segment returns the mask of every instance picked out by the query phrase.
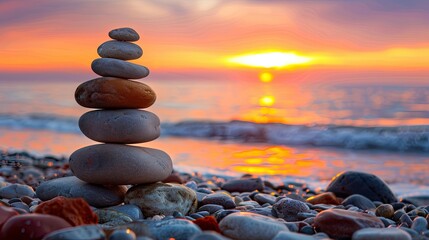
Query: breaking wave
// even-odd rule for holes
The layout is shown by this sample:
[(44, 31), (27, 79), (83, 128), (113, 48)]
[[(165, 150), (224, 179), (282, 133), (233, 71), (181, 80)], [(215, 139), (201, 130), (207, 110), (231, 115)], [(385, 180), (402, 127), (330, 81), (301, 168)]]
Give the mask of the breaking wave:
[[(429, 152), (429, 126), (370, 127), (366, 127), (331, 125), (316, 125), (312, 126), (304, 125), (293, 125), (274, 123), (265, 124), (240, 121), (219, 122), (201, 121), (182, 121), (184, 122), (162, 124), (162, 136), (169, 136), (214, 139), (221, 141), (231, 140), (246, 143), (264, 143), (280, 145), (295, 145), (329, 147), (334, 147), (350, 149), (376, 149), (392, 151), (400, 151)], [(0, 116), (0, 127), (9, 129), (18, 130), (30, 129), (37, 130), (47, 130), (62, 133), (71, 133), (80, 134), (77, 122), (78, 118), (36, 114), (34, 115), (9, 115), (5, 114)]]

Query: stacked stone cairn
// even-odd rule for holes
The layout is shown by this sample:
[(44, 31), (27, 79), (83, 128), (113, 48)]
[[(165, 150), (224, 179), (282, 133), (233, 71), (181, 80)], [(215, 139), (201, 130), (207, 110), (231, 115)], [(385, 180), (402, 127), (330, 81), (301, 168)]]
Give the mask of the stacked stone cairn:
[[(109, 32), (109, 36), (113, 39), (100, 45), (97, 51), (100, 58), (94, 60), (91, 66), (93, 71), (101, 77), (83, 83), (77, 87), (75, 94), (75, 100), (83, 107), (98, 109), (84, 113), (79, 120), (79, 127), (85, 136), (100, 143), (78, 149), (70, 156), (69, 165), (74, 176), (59, 178), (42, 183), (37, 190), (38, 197), (45, 201), (58, 196), (73, 197), (82, 197), (92, 206), (99, 208), (112, 206), (124, 203), (137, 205), (142, 211), (145, 216), (164, 215), (170, 215), (176, 211), (186, 214), (193, 212), (197, 206), (196, 193), (190, 189), (180, 184), (166, 184), (161, 182), (170, 176), (173, 170), (172, 161), (168, 154), (160, 150), (145, 147), (129, 145), (152, 141), (160, 136), (160, 119), (153, 113), (139, 109), (151, 106), (156, 101), (156, 94), (148, 85), (134, 80), (148, 76), (149, 71), (146, 67), (127, 61), (140, 58), (143, 52), (141, 48), (132, 42), (140, 39), (137, 32), (130, 28), (119, 28)], [(134, 186), (128, 189), (129, 184)]]
[(156, 94), (148, 85), (131, 79), (138, 79), (146, 77), (150, 72), (146, 67), (126, 61), (140, 58), (143, 52), (139, 46), (130, 42), (139, 40), (138, 33), (129, 28), (114, 29), (108, 34), (113, 40), (105, 42), (98, 47), (98, 53), (101, 57), (92, 62), (92, 70), (101, 77), (83, 83), (76, 89), (75, 96), (76, 101), (83, 107), (101, 109), (88, 112), (82, 115), (79, 121), (79, 126), (84, 135), (95, 141), (104, 143), (85, 147), (76, 151), (71, 155), (69, 165), (76, 177), (88, 183), (107, 185), (125, 185), (151, 183), (163, 180), (172, 173), (172, 161), (166, 153), (160, 150), (127, 145), (152, 141), (160, 136), (160, 120), (154, 113), (138, 109), (150, 107), (156, 101)]

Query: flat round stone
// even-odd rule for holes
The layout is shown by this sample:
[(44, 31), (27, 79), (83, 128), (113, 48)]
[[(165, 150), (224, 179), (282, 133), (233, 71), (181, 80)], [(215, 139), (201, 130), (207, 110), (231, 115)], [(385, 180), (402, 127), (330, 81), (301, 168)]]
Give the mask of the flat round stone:
[(156, 94), (149, 86), (140, 82), (117, 78), (101, 77), (103, 78), (97, 78), (83, 83), (76, 88), (75, 97), (77, 103), (84, 107), (93, 108), (115, 109), (122, 108), (146, 108), (152, 105), (156, 99)]
[(134, 29), (126, 27), (122, 28), (120, 28), (112, 30), (108, 33), (109, 37), (116, 40), (123, 41), (136, 41), (140, 39), (139, 35)]
[(224, 235), (233, 239), (243, 240), (248, 239), (273, 239), (279, 232), (284, 231), (289, 231), (289, 230), (284, 223), (273, 218), (268, 217), (253, 213), (245, 212), (238, 212), (230, 214), (224, 218), (220, 221), (219, 226), (221, 230)]
[(140, 65), (125, 61), (113, 58), (98, 58), (93, 61), (91, 65), (92, 70), (97, 74), (101, 76), (108, 77), (115, 77), (127, 79), (140, 79), (145, 77), (149, 75), (149, 70), (145, 67)]
[(46, 201), (54, 198), (58, 196), (62, 196), (70, 198), (84, 198), (91, 206), (98, 207), (107, 207), (117, 205), (123, 202), (124, 197), (127, 190), (126, 186), (109, 186), (95, 185), (84, 182), (73, 176), (68, 177), (64, 177), (51, 180), (42, 183), (36, 190), (36, 194), (42, 201)]
[(327, 234), (332, 238), (338, 239), (347, 238), (352, 238), (353, 233), (361, 229), (368, 228), (384, 228), (384, 224), (380, 219), (375, 216), (366, 213), (349, 211), (340, 209), (331, 209), (320, 212), (315, 218), (314, 221), (314, 225), (316, 229)]
[(121, 185), (151, 183), (164, 180), (170, 175), (173, 169), (171, 159), (165, 152), (156, 149), (118, 144), (99, 144), (89, 146), (79, 149), (72, 154), (69, 161), (70, 167), (75, 176), (88, 183), (112, 185)]
[(143, 53), (142, 49), (137, 45), (133, 43), (126, 42), (120, 41), (113, 40), (105, 42), (98, 47), (97, 52), (100, 57), (105, 58), (112, 58), (124, 60), (130, 60), (137, 59), (141, 57)]
[(124, 109), (122, 110), (97, 110), (88, 112), (82, 115), (79, 120), (79, 127), (85, 136), (95, 141), (110, 143), (121, 143), (125, 144), (140, 143), (151, 141), (159, 137), (160, 135), (160, 120), (156, 115), (148, 111), (132, 109)]

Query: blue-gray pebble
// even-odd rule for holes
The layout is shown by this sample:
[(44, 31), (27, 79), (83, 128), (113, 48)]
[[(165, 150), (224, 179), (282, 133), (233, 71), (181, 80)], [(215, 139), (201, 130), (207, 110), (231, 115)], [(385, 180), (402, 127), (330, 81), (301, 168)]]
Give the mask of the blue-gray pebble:
[(136, 240), (136, 236), (134, 232), (132, 230), (128, 229), (119, 229), (117, 230), (116, 230), (110, 235), (109, 240)]

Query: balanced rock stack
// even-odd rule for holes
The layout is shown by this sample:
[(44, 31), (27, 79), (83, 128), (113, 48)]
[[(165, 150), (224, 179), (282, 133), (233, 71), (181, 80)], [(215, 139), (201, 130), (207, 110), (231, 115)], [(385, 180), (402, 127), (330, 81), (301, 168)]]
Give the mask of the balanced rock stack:
[(100, 57), (92, 62), (92, 70), (101, 77), (83, 83), (76, 89), (75, 100), (83, 107), (99, 109), (88, 112), (82, 115), (79, 121), (79, 126), (84, 135), (93, 140), (102, 143), (85, 147), (77, 150), (70, 157), (69, 164), (72, 171), (75, 176), (56, 179), (42, 183), (37, 190), (38, 197), (45, 201), (59, 195), (67, 197), (82, 197), (91, 205), (97, 207), (105, 207), (123, 203), (127, 189), (126, 185), (134, 185), (152, 183), (166, 179), (173, 172), (172, 159), (163, 151), (150, 148), (127, 145), (152, 141), (160, 136), (160, 120), (154, 113), (138, 109), (150, 107), (156, 101), (156, 94), (148, 85), (129, 79), (138, 79), (146, 77), (149, 73), (148, 68), (126, 61), (137, 59), (142, 56), (142, 48), (131, 42), (139, 40), (139, 34), (131, 28), (119, 28), (109, 32), (109, 36), (113, 39), (100, 45), (97, 51)]
[(76, 177), (88, 183), (108, 185), (125, 185), (157, 182), (166, 179), (172, 172), (172, 162), (170, 158), (165, 152), (155, 149), (125, 145), (152, 141), (160, 136), (160, 119), (154, 114), (137, 108), (147, 108), (155, 102), (156, 94), (148, 85), (128, 79), (138, 79), (146, 77), (149, 73), (148, 68), (126, 61), (137, 59), (142, 56), (142, 49), (131, 41), (137, 41), (140, 37), (135, 31), (129, 28), (113, 29), (109, 34), (113, 40), (101, 44), (98, 49), (98, 53), (102, 58), (95, 59), (91, 66), (94, 72), (102, 77), (85, 82), (76, 89), (75, 98), (82, 107), (102, 109), (88, 112), (80, 117), (79, 126), (82, 132), (92, 140), (104, 143), (85, 147), (76, 151), (71, 155), (69, 165)]

